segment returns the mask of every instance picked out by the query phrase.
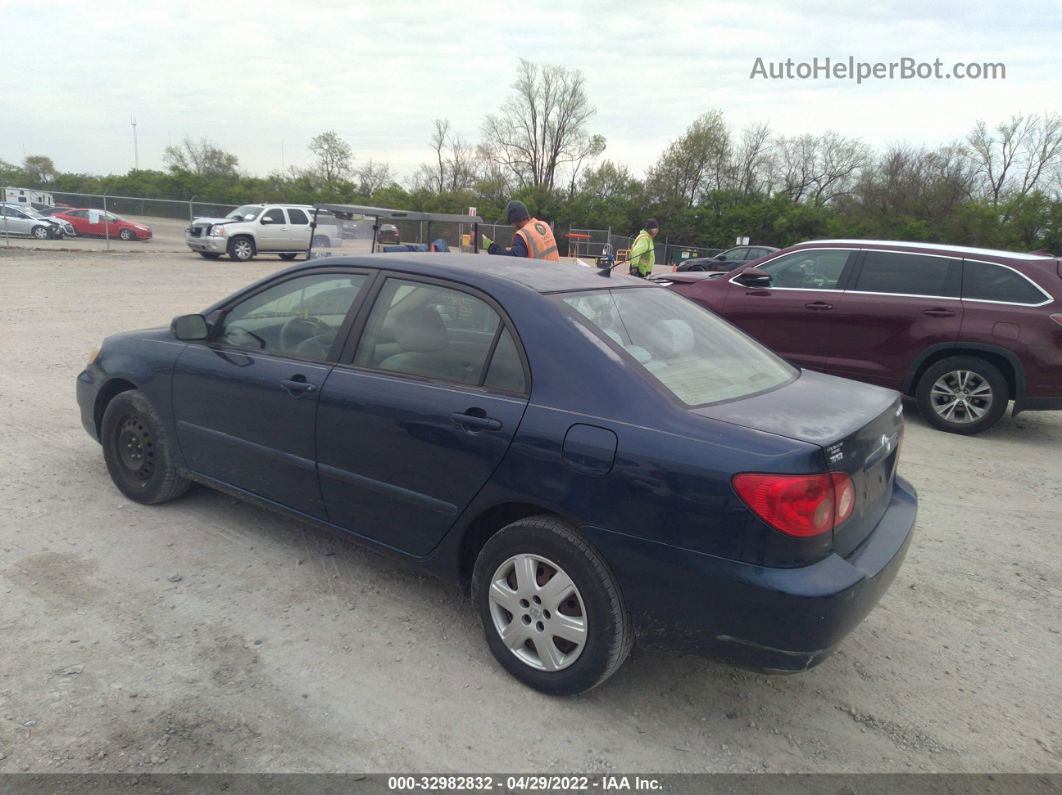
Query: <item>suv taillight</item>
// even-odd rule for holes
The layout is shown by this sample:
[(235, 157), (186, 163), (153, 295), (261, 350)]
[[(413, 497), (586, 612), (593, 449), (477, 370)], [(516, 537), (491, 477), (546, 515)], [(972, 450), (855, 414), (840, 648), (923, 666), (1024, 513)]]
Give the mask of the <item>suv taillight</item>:
[(830, 531), (850, 518), (855, 506), (855, 491), (849, 475), (835, 472), (806, 475), (743, 473), (733, 476), (732, 483), (737, 494), (755, 514), (772, 527), (788, 535), (799, 537), (814, 537)]
[(1062, 314), (1053, 314), (1049, 316), (1053, 321), (1062, 326)]

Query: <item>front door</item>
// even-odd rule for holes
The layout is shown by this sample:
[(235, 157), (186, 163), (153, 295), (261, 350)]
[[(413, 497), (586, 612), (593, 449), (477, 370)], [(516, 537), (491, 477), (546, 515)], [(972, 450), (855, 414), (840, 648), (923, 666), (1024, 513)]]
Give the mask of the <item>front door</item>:
[(962, 324), (963, 306), (960, 300), (961, 263), (960, 259), (892, 251), (866, 250), (848, 285), (843, 304), (833, 313), (840, 331), (832, 339), (829, 372), (895, 389), (901, 389), (905, 377), (918, 354), (936, 344), (956, 342)]
[(259, 220), (256, 249), (261, 252), (272, 251), (286, 251), (291, 248), (289, 227), (283, 208), (271, 208), (263, 213)]
[(189, 344), (176, 361), (173, 379), (173, 398), (178, 440), (186, 465), (195, 472), (321, 519), (325, 517), (316, 475), (315, 425), (319, 394), (332, 367), (333, 349), (345, 335), (348, 316), (367, 280), (366, 272), (336, 271), (300, 275), (275, 282), (225, 310), (208, 344)]
[(336, 366), (322, 390), (317, 427), (318, 461), (322, 492), (330, 521), (359, 534), (418, 556), (429, 553), (493, 473), (507, 451), (527, 405), (527, 382), (522, 358), (500, 310), (484, 297), (435, 282), (388, 278), (382, 286), (349, 365)]
[(795, 365), (826, 372), (835, 325), (834, 320), (844, 297), (843, 286), (849, 262), (854, 259), (855, 250), (830, 248), (800, 250), (784, 255), (757, 266), (771, 275), (770, 287), (748, 287), (731, 278), (722, 313), (725, 318)]

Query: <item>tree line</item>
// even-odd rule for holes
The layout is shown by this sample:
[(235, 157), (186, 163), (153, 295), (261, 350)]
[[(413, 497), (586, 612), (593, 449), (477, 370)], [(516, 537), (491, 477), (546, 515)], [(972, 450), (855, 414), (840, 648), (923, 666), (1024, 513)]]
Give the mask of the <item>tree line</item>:
[(165, 171), (144, 169), (108, 176), (59, 172), (48, 156), (29, 155), (20, 166), (0, 161), (0, 183), (70, 192), (99, 193), (234, 204), (263, 201), (360, 203), (459, 214), (472, 205), (489, 221), (501, 220), (508, 199), (521, 198), (536, 216), (555, 222), (559, 228), (610, 228), (617, 234), (634, 234), (648, 217), (656, 217), (671, 243), (719, 247), (732, 245), (737, 236), (748, 236), (756, 243), (781, 246), (820, 237), (875, 237), (1062, 253), (1062, 116), (1056, 113), (1020, 114), (994, 125), (982, 120), (951, 142), (933, 148), (903, 141), (876, 148), (859, 139), (829, 131), (781, 136), (763, 122), (735, 131), (719, 109), (700, 114), (660, 155), (642, 176), (606, 156), (607, 139), (593, 129), (596, 112), (581, 71), (521, 60), (511, 92), (499, 109), (483, 119), (477, 142), (456, 130), (447, 118), (435, 119), (427, 136), (427, 160), (403, 181), (386, 161), (357, 161), (353, 147), (335, 131), (323, 131), (307, 144), (313, 164), (257, 176), (242, 171), (237, 157), (209, 141), (187, 139), (164, 150)]

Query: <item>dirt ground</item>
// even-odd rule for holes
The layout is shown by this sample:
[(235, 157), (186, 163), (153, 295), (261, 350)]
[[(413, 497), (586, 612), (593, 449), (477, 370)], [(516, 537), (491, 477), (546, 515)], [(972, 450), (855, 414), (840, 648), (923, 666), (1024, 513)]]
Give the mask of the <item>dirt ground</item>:
[(904, 567), (881, 603), (832, 658), (811, 672), (782, 678), (752, 674), (701, 658), (637, 652), (609, 683), (581, 697), (563, 700), (541, 696), (510, 679), (490, 657), (473, 610), (457, 589), (346, 542), (201, 487), (168, 506), (144, 507), (124, 499), (110, 483), (98, 446), (80, 427), (73, 382), (91, 351), (108, 333), (166, 323), (176, 314), (194, 311), (280, 265), (275, 258), (244, 264), (205, 261), (188, 254), (48, 253), (0, 247), (0, 741), (0, 772), (357, 771), (584, 771), (1062, 772), (1062, 676), (1062, 576), (1062, 413), (1026, 413), (972, 439), (928, 429), (911, 405), (900, 471), (920, 489), (918, 530)]

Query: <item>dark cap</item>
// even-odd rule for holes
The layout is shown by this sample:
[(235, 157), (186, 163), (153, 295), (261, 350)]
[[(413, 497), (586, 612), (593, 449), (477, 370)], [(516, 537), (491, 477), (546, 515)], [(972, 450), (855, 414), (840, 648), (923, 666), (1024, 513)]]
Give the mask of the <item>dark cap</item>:
[(528, 220), (530, 216), (529, 212), (524, 203), (518, 200), (512, 200), (508, 202), (505, 210), (506, 214), (507, 223), (512, 224), (519, 221)]
[(646, 221), (645, 228), (646, 230), (659, 229), (659, 222), (655, 219), (651, 218)]

